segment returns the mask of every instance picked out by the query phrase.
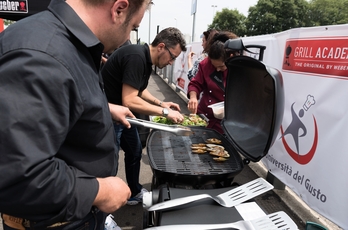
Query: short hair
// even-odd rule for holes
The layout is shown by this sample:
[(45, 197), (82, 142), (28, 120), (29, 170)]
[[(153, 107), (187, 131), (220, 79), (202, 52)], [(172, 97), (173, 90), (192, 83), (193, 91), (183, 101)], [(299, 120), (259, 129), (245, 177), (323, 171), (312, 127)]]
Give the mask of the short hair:
[[(129, 10), (125, 20), (125, 24), (128, 24), (131, 19), (134, 15), (134, 14), (138, 12), (143, 5), (144, 4), (148, 4), (148, 8), (149, 7), (154, 4), (152, 0), (128, 0), (129, 4)], [(93, 6), (97, 6), (108, 2), (115, 2), (115, 0), (83, 0), (88, 4), (89, 4)]]
[(164, 29), (158, 33), (152, 42), (151, 45), (156, 47), (158, 44), (163, 43), (169, 48), (174, 48), (179, 44), (182, 51), (186, 51), (186, 42), (183, 35), (179, 29), (173, 27), (169, 27), (169, 28)]
[(144, 4), (148, 4), (148, 8), (149, 8), (154, 4), (152, 0), (128, 0), (129, 4), (129, 14), (128, 12), (125, 22), (127, 25), (135, 13), (137, 13), (139, 10), (143, 5)]
[(230, 39), (234, 39), (239, 37), (238, 36), (231, 32), (227, 31), (222, 31), (217, 33), (209, 40), (208, 47), (208, 57), (211, 59), (218, 60), (222, 59), (220, 60), (226, 61), (228, 57), (229, 57), (231, 53), (227, 52), (224, 47), (225, 42)]

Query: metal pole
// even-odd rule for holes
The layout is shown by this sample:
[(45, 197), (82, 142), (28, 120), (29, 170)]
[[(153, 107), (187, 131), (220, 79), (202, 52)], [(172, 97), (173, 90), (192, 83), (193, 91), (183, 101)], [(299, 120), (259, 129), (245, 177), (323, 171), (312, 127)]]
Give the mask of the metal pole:
[(215, 15), (215, 10), (217, 6), (218, 5), (211, 5), (212, 8), (213, 6), (213, 20)]
[(193, 21), (192, 32), (192, 36), (191, 41), (192, 43), (195, 39), (195, 19), (197, 8), (198, 0), (192, 0), (192, 4), (191, 15), (193, 15)]
[(151, 25), (151, 6), (149, 9), (149, 27), (148, 40), (148, 44), (150, 44), (150, 39)]
[[(157, 33), (156, 33), (157, 35), (160, 31), (158, 30), (160, 30), (160, 26), (158, 24), (157, 27)], [(155, 64), (154, 70), (156, 74), (157, 72), (157, 66)], [(149, 42), (149, 44), (150, 44), (150, 43)], [(164, 76), (164, 75), (163, 74), (163, 76)]]
[(195, 30), (195, 19), (196, 13), (194, 13), (193, 16), (193, 20), (192, 35), (191, 42), (194, 42)]

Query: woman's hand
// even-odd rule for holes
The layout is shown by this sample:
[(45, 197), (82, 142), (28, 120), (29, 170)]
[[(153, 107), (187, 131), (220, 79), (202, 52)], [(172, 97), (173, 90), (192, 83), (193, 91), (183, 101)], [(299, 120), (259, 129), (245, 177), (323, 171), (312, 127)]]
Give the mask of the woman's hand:
[(197, 97), (193, 97), (191, 96), (189, 101), (188, 102), (188, 110), (191, 112), (189, 113), (195, 114), (197, 113), (198, 103)]
[(194, 58), (192, 57), (196, 54), (195, 53), (191, 51), (191, 52), (188, 53), (188, 58)]
[(187, 58), (188, 62), (188, 69), (191, 69), (193, 65), (192, 60), (192, 59), (195, 54), (195, 53), (191, 51), (191, 52), (188, 53), (188, 60)]

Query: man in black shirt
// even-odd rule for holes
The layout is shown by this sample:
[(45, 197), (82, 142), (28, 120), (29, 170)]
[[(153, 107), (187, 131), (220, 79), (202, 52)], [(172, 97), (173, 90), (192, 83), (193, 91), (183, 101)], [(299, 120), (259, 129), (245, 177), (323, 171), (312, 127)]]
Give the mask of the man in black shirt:
[(130, 195), (129, 187), (120, 178), (115, 177), (118, 161), (114, 141), (113, 118), (127, 127), (131, 127), (124, 117), (134, 115), (125, 107), (108, 104), (104, 92), (102, 80), (99, 75), (102, 52), (109, 53), (126, 41), (128, 35), (133, 28), (138, 27), (149, 4), (149, 0), (119, 0), (115, 1), (105, 0), (52, 0), (47, 10), (19, 21), (5, 29), (0, 35), (0, 193), (0, 211), (3, 219), (4, 229), (43, 229), (61, 226), (59, 229), (104, 229), (104, 220), (107, 213), (113, 212), (125, 204)]
[[(102, 70), (102, 75), (105, 86), (105, 90), (109, 103), (127, 106), (133, 112), (148, 115), (161, 115), (166, 116), (174, 122), (181, 122), (184, 118), (180, 112), (180, 108), (178, 104), (171, 102), (163, 102), (153, 96), (147, 89), (149, 79), (152, 72), (152, 65), (162, 68), (173, 63), (176, 57), (178, 57), (182, 51), (186, 51), (186, 43), (181, 32), (175, 28), (168, 28), (161, 31), (150, 45), (128, 45), (118, 49), (109, 57)], [(125, 164), (127, 181), (132, 193), (131, 197), (126, 204), (134, 205), (142, 201), (142, 194), (147, 191), (139, 184), (140, 163), (142, 151), (142, 145), (136, 127), (125, 129), (123, 125), (114, 124), (117, 140), (116, 145), (121, 147), (125, 153)]]

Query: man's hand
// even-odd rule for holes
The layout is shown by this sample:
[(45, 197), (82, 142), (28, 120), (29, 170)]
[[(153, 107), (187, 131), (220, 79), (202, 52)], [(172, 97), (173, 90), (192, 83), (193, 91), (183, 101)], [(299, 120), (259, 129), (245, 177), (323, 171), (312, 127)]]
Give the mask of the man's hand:
[(131, 111), (130, 112), (129, 108), (122, 106), (109, 103), (109, 107), (112, 118), (114, 120), (121, 123), (122, 124), (127, 128), (129, 128), (131, 127), (130, 123), (126, 120), (126, 117), (130, 117), (135, 118), (135, 117)]
[(169, 108), (174, 110), (181, 111), (180, 107), (177, 103), (169, 102), (162, 102), (161, 107), (165, 108)]
[(99, 183), (99, 188), (98, 193), (93, 203), (98, 209), (106, 213), (112, 213), (121, 207), (125, 205), (128, 199), (130, 198), (131, 194), (130, 190), (127, 184), (123, 180), (118, 177), (109, 177), (105, 178), (96, 178)]
[(180, 123), (184, 121), (184, 117), (180, 112), (173, 110), (169, 109), (169, 113), (167, 117), (175, 123)]

